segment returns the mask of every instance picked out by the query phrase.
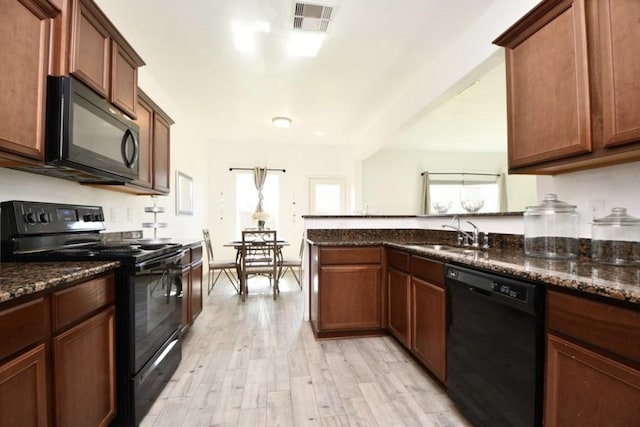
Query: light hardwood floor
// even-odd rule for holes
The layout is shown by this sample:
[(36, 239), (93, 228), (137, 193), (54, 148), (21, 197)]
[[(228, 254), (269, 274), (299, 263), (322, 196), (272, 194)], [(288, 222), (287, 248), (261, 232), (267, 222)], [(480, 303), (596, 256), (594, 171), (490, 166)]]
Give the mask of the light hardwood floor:
[(209, 297), (205, 295), (204, 309), (184, 339), (182, 362), (171, 380), (142, 422), (141, 426), (367, 426), (469, 426), (450, 401), (441, 387), (390, 337), (315, 341), (310, 324), (302, 320), (303, 295), (289, 274), (280, 284), (281, 291), (278, 301), (273, 301), (267, 281), (259, 278), (249, 280), (250, 292), (246, 302), (242, 304), (229, 282), (219, 282)]

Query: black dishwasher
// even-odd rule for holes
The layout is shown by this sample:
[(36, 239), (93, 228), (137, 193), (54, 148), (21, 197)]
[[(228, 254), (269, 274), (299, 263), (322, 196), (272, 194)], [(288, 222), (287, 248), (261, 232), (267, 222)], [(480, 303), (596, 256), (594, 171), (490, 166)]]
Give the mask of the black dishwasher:
[(448, 295), (447, 360), (447, 392), (461, 412), (476, 426), (540, 426), (542, 417), (544, 356), (544, 286), (511, 279), (459, 266), (445, 265), (445, 272)]

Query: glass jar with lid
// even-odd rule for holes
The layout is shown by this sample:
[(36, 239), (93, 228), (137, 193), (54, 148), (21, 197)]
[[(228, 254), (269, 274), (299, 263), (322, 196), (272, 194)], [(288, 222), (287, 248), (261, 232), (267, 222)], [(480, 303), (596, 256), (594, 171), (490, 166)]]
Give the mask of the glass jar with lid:
[(524, 216), (524, 247), (526, 255), (554, 259), (569, 259), (576, 258), (578, 254), (579, 220), (579, 215), (576, 211), (576, 206), (559, 201), (556, 194), (550, 193), (544, 196), (543, 200), (540, 204), (527, 207)]
[(592, 238), (591, 242), (592, 256), (593, 260), (601, 263), (619, 265), (632, 265), (640, 263), (640, 219), (628, 215), (626, 209), (621, 207), (616, 207), (612, 209), (610, 214), (604, 217), (593, 220), (592, 227)]

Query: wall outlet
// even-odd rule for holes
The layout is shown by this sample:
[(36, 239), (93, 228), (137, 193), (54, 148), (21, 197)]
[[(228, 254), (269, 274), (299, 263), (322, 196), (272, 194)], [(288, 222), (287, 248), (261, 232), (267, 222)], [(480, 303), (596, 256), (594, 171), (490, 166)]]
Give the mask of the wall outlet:
[(133, 222), (133, 209), (131, 208), (127, 208), (126, 212), (127, 218), (127, 222)]
[(590, 204), (591, 210), (591, 215), (592, 219), (595, 218), (599, 218), (605, 216), (605, 201), (601, 199), (596, 199), (598, 200), (591, 200)]

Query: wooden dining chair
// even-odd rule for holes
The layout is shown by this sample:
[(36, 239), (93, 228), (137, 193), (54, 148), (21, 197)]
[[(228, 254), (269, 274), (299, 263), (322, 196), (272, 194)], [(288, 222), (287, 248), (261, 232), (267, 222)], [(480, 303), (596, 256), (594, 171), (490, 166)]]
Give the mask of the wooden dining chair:
[(236, 290), (238, 293), (240, 291), (239, 286), (239, 280), (237, 276), (237, 266), (236, 261), (232, 260), (215, 261), (210, 234), (208, 229), (202, 229), (203, 234), (208, 257), (208, 264), (209, 268), (208, 273), (208, 296), (220, 277), (223, 273), (228, 279)]
[(285, 275), (287, 271), (290, 271), (293, 275), (301, 290), (302, 288), (301, 278), (302, 276), (302, 260), (304, 248), (304, 238), (302, 238), (300, 242), (300, 246), (299, 251), (298, 258), (284, 258), (281, 263), (281, 266), (279, 274), (281, 279)]
[(248, 288), (247, 284), (249, 277), (256, 276), (267, 276), (272, 284), (273, 294), (273, 299), (276, 300), (279, 292), (279, 279), (278, 274), (280, 261), (279, 256), (279, 251), (277, 243), (277, 234), (275, 230), (242, 230), (242, 242), (240, 256), (240, 267), (239, 269), (241, 298), (244, 302), (248, 293)]

